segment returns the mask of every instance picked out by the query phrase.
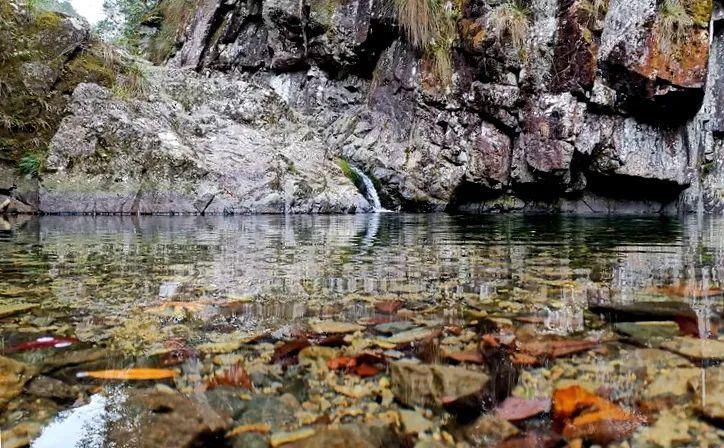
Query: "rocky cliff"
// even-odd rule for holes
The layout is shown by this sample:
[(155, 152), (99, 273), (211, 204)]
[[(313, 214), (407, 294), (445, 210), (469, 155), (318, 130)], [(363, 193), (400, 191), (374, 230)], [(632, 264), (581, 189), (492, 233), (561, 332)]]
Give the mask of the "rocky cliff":
[(51, 143), (46, 171), (40, 179), (40, 210), (48, 212), (345, 212), (369, 210), (369, 204), (354, 188), (354, 178), (343, 176), (347, 162), (360, 168), (374, 181), (386, 208), (421, 211), (554, 211), (588, 213), (653, 213), (722, 212), (724, 208), (724, 77), (724, 8), (720, 1), (702, 0), (470, 0), (459, 2), (404, 0), (164, 0), (142, 29), (147, 56), (162, 67), (148, 70), (149, 93), (141, 98), (120, 98), (107, 90), (88, 85), (76, 88), (68, 114)]

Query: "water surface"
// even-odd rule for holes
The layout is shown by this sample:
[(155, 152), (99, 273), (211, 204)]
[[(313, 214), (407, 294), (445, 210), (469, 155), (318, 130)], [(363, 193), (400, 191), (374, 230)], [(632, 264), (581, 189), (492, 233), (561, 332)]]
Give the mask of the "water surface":
[[(304, 413), (325, 417), (324, 424), (370, 422), (370, 416), (401, 409), (400, 401), (384, 400), (384, 393), (335, 401), (335, 392), (330, 392), (330, 374), (297, 365), (299, 358), (272, 359), (273, 351), (288, 342), (310, 337), (309, 323), (330, 321), (361, 324), (366, 329), (346, 336), (338, 355), (371, 350), (391, 362), (399, 358), (450, 365), (448, 354), (477, 348), (483, 334), (515, 334), (519, 341), (532, 336), (546, 340), (600, 340), (596, 349), (517, 368), (508, 394), (523, 398), (550, 397), (557, 388), (577, 383), (645, 420), (628, 438), (634, 446), (646, 446), (659, 418), (675, 419), (692, 444), (714, 446), (721, 441), (720, 418), (706, 413), (706, 394), (687, 378), (685, 394), (664, 404), (649, 388), (657, 376), (672, 369), (699, 369), (704, 386), (711, 375), (720, 375), (719, 353), (695, 359), (661, 343), (680, 337), (717, 341), (722, 310), (720, 283), (724, 267), (724, 220), (609, 218), (591, 219), (541, 216), (485, 217), (434, 215), (377, 214), (360, 216), (143, 217), (48, 217), (0, 220), (0, 308), (32, 303), (36, 307), (13, 313), (0, 320), (5, 356), (33, 367), (33, 378), (18, 395), (13, 393), (0, 417), (5, 442), (23, 427), (36, 446), (119, 446), (119, 430), (111, 423), (134, 418), (124, 404), (128, 390), (158, 388), (208, 402), (209, 377), (241, 362), (252, 375), (252, 395), (294, 395), (295, 421), (272, 423), (271, 431), (253, 432), (263, 444), (276, 431), (313, 427), (322, 432), (320, 420), (301, 418)], [(416, 350), (427, 338), (399, 345), (378, 342), (395, 335), (376, 331), (374, 326), (389, 320), (409, 322), (409, 329), (437, 329), (434, 357)], [(120, 381), (79, 378), (81, 372), (136, 367), (174, 369), (178, 375), (171, 381)], [(433, 425), (418, 437), (470, 443), (464, 436), (464, 421), (443, 410), (420, 410)], [(533, 431), (557, 433), (546, 414), (516, 424), (523, 437)], [(621, 368), (629, 358), (678, 356), (641, 372)], [(613, 326), (621, 321), (659, 321), (657, 331), (635, 335)], [(341, 372), (335, 377), (339, 384), (377, 382), (389, 374), (380, 365), (381, 373), (368, 379)], [(327, 407), (290, 385), (298, 382), (298, 389), (319, 389), (329, 394)], [(70, 346), (32, 346), (42, 337), (67, 338)], [(61, 381), (70, 391), (59, 392), (58, 382), (45, 390), (32, 383), (40, 377)], [(375, 303), (400, 303), (391, 315)], [(490, 359), (481, 365), (464, 365), (473, 370), (490, 371)], [(341, 408), (359, 407), (361, 414), (343, 415)], [(637, 315), (629, 307), (643, 303)], [(222, 443), (235, 444), (233, 436)]]

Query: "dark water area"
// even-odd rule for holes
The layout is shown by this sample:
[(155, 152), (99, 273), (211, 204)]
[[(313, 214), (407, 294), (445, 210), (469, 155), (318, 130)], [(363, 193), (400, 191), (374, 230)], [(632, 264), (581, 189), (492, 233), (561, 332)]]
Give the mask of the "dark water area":
[(133, 217), (55, 217), (0, 219), (0, 422), (3, 446), (63, 447), (142, 446), (330, 446), (330, 439), (348, 440), (347, 446), (677, 446), (716, 447), (724, 444), (724, 338), (720, 331), (723, 308), (724, 219), (586, 218), (551, 216), (461, 216), (382, 213), (356, 216)]

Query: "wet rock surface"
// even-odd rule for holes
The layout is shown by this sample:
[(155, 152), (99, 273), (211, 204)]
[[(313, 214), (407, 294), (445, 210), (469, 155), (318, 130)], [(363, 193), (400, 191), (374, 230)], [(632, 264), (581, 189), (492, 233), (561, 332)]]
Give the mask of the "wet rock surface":
[(389, 208), (426, 211), (451, 209), (477, 212), (527, 210), (591, 213), (669, 213), (694, 210), (700, 202), (706, 210), (716, 211), (713, 187), (719, 183), (718, 169), (702, 156), (718, 151), (718, 136), (698, 124), (718, 115), (715, 88), (720, 69), (709, 56), (718, 54), (720, 33), (707, 27), (716, 2), (700, 1), (687, 6), (686, 38), (678, 40), (667, 33), (665, 7), (650, 1), (611, 1), (603, 2), (524, 2), (527, 40), (517, 51), (504, 38), (495, 39), (489, 25), (497, 3), (483, 3), (457, 8), (459, 30), (452, 60), (452, 82), (447, 86), (435, 85), (431, 65), (423, 53), (410, 45), (395, 24), (394, 9), (378, 2), (339, 5), (314, 2), (292, 5), (206, 2), (188, 27), (170, 63), (199, 69), (242, 70), (269, 85), (306, 121), (335, 154), (351, 161), (376, 178), (384, 204)]
[(109, 426), (107, 440), (116, 446), (141, 447), (167, 447), (190, 448), (196, 446), (212, 445), (221, 441), (228, 426), (225, 421), (207, 407), (173, 392), (149, 390), (137, 390), (129, 393), (124, 408), (132, 420), (120, 419)]
[(446, 402), (453, 402), (459, 399), (479, 395), (478, 399), (482, 400), (482, 394), (489, 380), (488, 375), (461, 367), (451, 367), (431, 365), (414, 364), (403, 362), (395, 362), (390, 365), (390, 372), (393, 392), (398, 400), (409, 406), (440, 406)]

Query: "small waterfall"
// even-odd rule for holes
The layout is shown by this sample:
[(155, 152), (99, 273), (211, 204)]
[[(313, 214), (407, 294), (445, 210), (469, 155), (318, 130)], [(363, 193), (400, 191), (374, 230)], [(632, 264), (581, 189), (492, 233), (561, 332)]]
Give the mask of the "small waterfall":
[(378, 194), (374, 185), (370, 178), (363, 172), (355, 166), (350, 165), (350, 169), (362, 180), (365, 189), (364, 193), (366, 197), (373, 207), (374, 212), (383, 212), (387, 210), (382, 207)]

